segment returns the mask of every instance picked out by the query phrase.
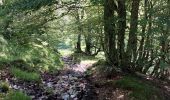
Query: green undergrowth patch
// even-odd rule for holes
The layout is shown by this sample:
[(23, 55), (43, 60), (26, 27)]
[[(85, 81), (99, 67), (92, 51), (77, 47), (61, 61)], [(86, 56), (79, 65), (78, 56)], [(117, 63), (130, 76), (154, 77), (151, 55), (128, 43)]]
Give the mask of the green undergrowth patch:
[(117, 73), (115, 67), (109, 64), (103, 59), (100, 60), (92, 66), (95, 66), (96, 68), (96, 70), (98, 74), (102, 77), (104, 77), (109, 78), (113, 76), (117, 76)]
[(51, 47), (50, 48), (47, 44), (49, 43), (46, 43), (42, 40), (40, 39), (38, 39), (33, 42), (33, 41), (28, 44), (22, 45), (12, 41), (7, 41), (10, 43), (6, 43), (3, 51), (0, 50), (0, 69), (2, 69), (8, 67), (15, 67), (20, 68), (23, 70), (30, 71), (34, 70), (43, 72), (44, 71), (54, 71), (61, 70), (63, 67), (63, 63), (60, 58), (61, 58), (61, 55), (57, 52), (53, 46)]
[(86, 77), (90, 76), (94, 73), (93, 72), (92, 68), (88, 68), (85, 72)]
[(0, 81), (0, 90), (2, 93), (6, 93), (10, 90), (10, 86), (8, 82), (2, 81)]
[(115, 85), (120, 88), (132, 91), (133, 92), (129, 95), (132, 99), (133, 97), (133, 100), (164, 100), (163, 97), (161, 97), (159, 93), (160, 93), (158, 89), (151, 85), (139, 80), (139, 79), (136, 78), (131, 76), (124, 76), (126, 77), (121, 78), (123, 79), (117, 80)]
[(31, 97), (27, 96), (25, 93), (17, 91), (13, 91), (9, 92), (5, 97), (4, 100), (31, 100)]
[(97, 57), (84, 54), (85, 53), (74, 53), (70, 55), (72, 56), (74, 61), (76, 62), (87, 61), (98, 61), (99, 59)]
[(87, 69), (85, 73), (86, 76), (90, 76), (96, 73), (96, 71), (99, 75), (100, 73), (100, 76), (104, 76), (104, 77), (108, 75), (109, 73), (110, 75), (110, 71), (108, 71), (108, 65), (104, 59), (101, 59), (92, 64), (92, 66)]
[(72, 54), (73, 52), (73, 50), (71, 49), (58, 49), (58, 50), (62, 56), (68, 56)]
[(24, 71), (18, 68), (11, 68), (11, 72), (13, 76), (14, 74), (14, 78), (15, 76), (16, 78), (24, 81), (35, 82), (39, 82), (40, 80), (40, 74), (39, 73), (31, 72)]
[[(105, 65), (105, 61), (103, 60), (100, 60), (96, 61), (96, 62), (92, 64), (92, 66), (88, 68), (85, 72), (86, 77), (87, 76), (92, 76), (90, 75), (94, 74), (95, 71), (98, 71), (100, 74), (101, 71), (98, 70), (102, 70), (102, 71), (104, 70), (99, 68), (102, 66)], [(103, 68), (104, 67), (102, 67), (102, 68)], [(103, 74), (104, 73), (102, 73), (102, 74)]]

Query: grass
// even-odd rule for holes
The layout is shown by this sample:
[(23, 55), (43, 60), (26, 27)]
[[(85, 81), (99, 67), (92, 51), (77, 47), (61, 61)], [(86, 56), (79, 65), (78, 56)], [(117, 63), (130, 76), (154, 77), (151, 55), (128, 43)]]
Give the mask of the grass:
[(30, 72), (24, 71), (18, 68), (13, 68), (12, 67), (11, 72), (17, 79), (22, 79), (20, 80), (27, 81), (36, 82), (40, 81), (40, 75), (39, 74), (34, 72)]
[(132, 92), (129, 96), (133, 98), (133, 100), (163, 100), (162, 96), (161, 98), (158, 89), (153, 86), (150, 85), (141, 81), (138, 79), (131, 76), (126, 76), (121, 79), (117, 81), (115, 85), (120, 88), (132, 91)]
[(74, 53), (70, 56), (72, 56), (75, 62), (83, 64), (91, 64), (96, 63), (99, 59), (94, 56), (89, 56), (82, 53)]
[(63, 56), (68, 56), (72, 54), (74, 52), (70, 49), (59, 49), (60, 54)]
[(7, 95), (4, 99), (5, 100), (31, 100), (31, 98), (24, 93), (22, 92), (17, 91), (13, 91), (8, 94)]

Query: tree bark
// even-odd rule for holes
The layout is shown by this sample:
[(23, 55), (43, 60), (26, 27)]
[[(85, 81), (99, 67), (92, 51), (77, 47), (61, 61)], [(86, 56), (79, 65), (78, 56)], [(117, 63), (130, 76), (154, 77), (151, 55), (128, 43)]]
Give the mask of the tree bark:
[(82, 52), (81, 45), (81, 34), (78, 34), (77, 41), (76, 49), (76, 53), (81, 53)]
[(138, 58), (136, 64), (137, 62), (137, 69), (136, 67), (137, 71), (142, 72), (142, 70), (144, 66), (143, 67), (144, 64), (142, 60), (142, 56), (145, 51), (144, 50), (144, 44), (146, 36), (146, 27), (148, 20), (148, 8), (147, 10), (148, 4), (148, 0), (144, 0), (144, 21), (145, 21), (143, 25), (142, 26), (142, 34), (140, 44), (138, 51)]
[(113, 0), (104, 0), (104, 43), (105, 41), (104, 49), (106, 60), (108, 63), (113, 65), (117, 63), (116, 54), (115, 39), (116, 39), (115, 24), (114, 19), (115, 21), (114, 17), (115, 19), (114, 13), (115, 9), (114, 2)]
[(82, 52), (81, 45), (81, 34), (83, 33), (83, 29), (82, 25), (80, 21), (83, 17), (83, 15), (81, 15), (81, 18), (79, 13), (77, 9), (76, 21), (77, 19), (78, 30), (78, 34), (76, 48), (76, 53), (81, 53)]
[(85, 35), (85, 43), (86, 45), (85, 52), (87, 55), (91, 55), (91, 39), (90, 34), (86, 34), (88, 35)]
[(140, 0), (132, 0), (132, 5), (131, 14), (130, 25), (129, 38), (127, 48), (127, 53), (126, 51), (128, 64), (130, 64), (130, 66), (136, 67), (134, 66), (137, 56), (137, 52), (136, 54), (137, 50), (137, 32), (138, 26), (137, 28), (138, 24), (138, 16), (139, 6)]
[(123, 61), (125, 52), (124, 48), (125, 50), (125, 44), (124, 40), (125, 42), (125, 37), (126, 23), (126, 13), (125, 0), (118, 0), (118, 42), (119, 56), (119, 64), (120, 62), (119, 66), (123, 67), (124, 66), (124, 62), (126, 61)]

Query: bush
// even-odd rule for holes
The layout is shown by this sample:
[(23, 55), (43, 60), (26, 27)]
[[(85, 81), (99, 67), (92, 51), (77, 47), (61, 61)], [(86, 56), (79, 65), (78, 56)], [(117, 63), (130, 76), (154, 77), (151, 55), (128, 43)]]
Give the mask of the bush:
[(31, 98), (24, 93), (22, 92), (17, 91), (13, 91), (9, 93), (4, 99), (5, 100), (31, 100)]
[(26, 81), (34, 81), (32, 82), (37, 81), (35, 82), (40, 81), (40, 75), (37, 73), (33, 72), (29, 72), (21, 70), (17, 68), (13, 68), (12, 67), (11, 72), (16, 78)]

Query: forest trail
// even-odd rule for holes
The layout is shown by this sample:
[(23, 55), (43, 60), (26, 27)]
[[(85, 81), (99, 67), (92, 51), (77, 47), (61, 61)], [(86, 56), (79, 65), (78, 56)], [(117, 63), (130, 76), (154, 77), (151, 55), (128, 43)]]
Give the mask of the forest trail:
[(18, 90), (26, 92), (32, 99), (33, 100), (97, 100), (95, 96), (95, 92), (92, 85), (90, 83), (85, 77), (85, 75), (84, 73), (87, 67), (88, 66), (78, 64), (71, 59), (71, 57), (62, 57), (63, 62), (65, 63), (64, 66), (65, 66), (63, 70), (62, 70), (58, 73), (50, 73), (46, 72), (41, 74), (41, 82), (27, 82), (19, 80), (15, 78), (9, 73), (8, 69), (4, 70), (1, 73), (1, 79), (6, 80), (7, 80), (10, 85), (11, 88), (15, 90)]
[[(112, 84), (110, 84), (108, 80), (104, 78), (100, 78), (99, 76), (94, 75), (87, 78), (85, 73), (84, 72), (93, 64), (89, 63), (82, 63), (77, 61), (71, 56), (64, 56), (61, 58), (64, 63), (64, 69), (56, 73), (52, 73), (48, 72), (41, 73), (41, 81), (39, 82), (29, 82), (20, 80), (16, 78), (9, 72), (9, 68), (3, 69), (5, 70), (0, 70), (0, 79), (8, 81), (9, 84), (12, 89), (22, 91), (24, 92), (34, 100), (128, 100), (128, 95), (132, 92), (130, 91), (121, 89), (116, 87)], [(141, 81), (145, 83), (157, 85), (155, 86), (160, 89), (160, 91), (165, 98), (165, 100), (169, 100), (169, 97), (170, 87), (168, 83), (162, 83), (162, 81), (156, 80), (152, 80), (154, 81), (142, 79)], [(119, 79), (119, 77), (116, 77), (111, 80), (110, 81), (111, 82), (115, 81)], [(105, 85), (102, 85), (102, 82), (104, 82)]]

